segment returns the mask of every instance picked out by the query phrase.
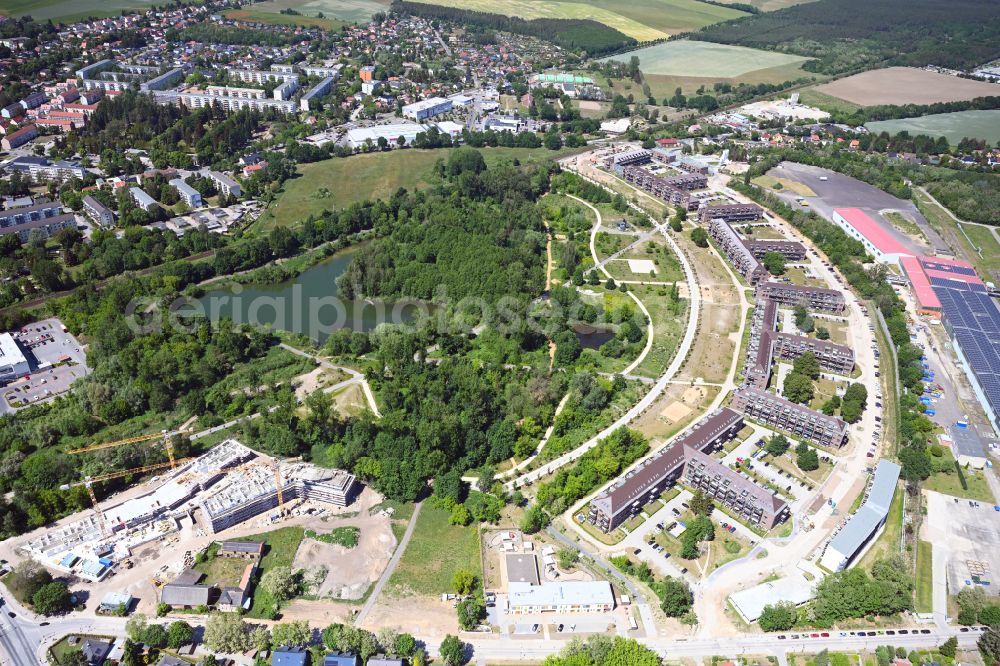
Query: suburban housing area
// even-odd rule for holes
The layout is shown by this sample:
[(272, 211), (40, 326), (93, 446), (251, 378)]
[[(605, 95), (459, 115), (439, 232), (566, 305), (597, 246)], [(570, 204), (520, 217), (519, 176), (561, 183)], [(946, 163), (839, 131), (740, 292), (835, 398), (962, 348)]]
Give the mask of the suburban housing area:
[(204, 0), (197, 2), (19, 0), (0, 7), (0, 665), (22, 666), (1000, 666), (1000, 40), (1000, 16), (991, 0), (751, 0), (668, 0), (487, 3), (483, 0)]

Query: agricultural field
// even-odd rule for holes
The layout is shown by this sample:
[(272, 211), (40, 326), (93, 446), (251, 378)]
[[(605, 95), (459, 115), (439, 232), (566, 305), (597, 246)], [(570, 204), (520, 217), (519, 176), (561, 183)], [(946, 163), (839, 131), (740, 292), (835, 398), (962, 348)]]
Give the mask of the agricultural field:
[(337, 30), (347, 22), (328, 17), (320, 18), (316, 16), (298, 15), (290, 15), (251, 9), (232, 9), (224, 12), (225, 16), (230, 19), (274, 25), (289, 26), (300, 26), (308, 28), (318, 28), (326, 30)]
[(956, 77), (916, 68), (904, 67), (891, 67), (861, 73), (817, 86), (816, 91), (860, 106), (918, 104), (968, 100), (978, 97), (1000, 94), (1000, 85)]
[[(323, 13), (324, 17), (350, 23), (361, 23), (367, 21), (375, 13), (388, 10), (389, 0), (267, 0), (262, 2), (251, 5), (252, 9), (244, 9), (255, 14), (272, 14), (279, 20), (286, 18), (291, 19), (301, 19), (305, 17), (316, 17), (318, 13)], [(279, 14), (282, 9), (293, 9), (301, 13), (299, 17)]]
[[(425, 150), (407, 149), (356, 155), (346, 158), (335, 158), (298, 166), (296, 177), (287, 181), (277, 199), (261, 217), (258, 223), (263, 229), (297, 224), (311, 214), (319, 214), (328, 209), (339, 209), (366, 199), (387, 198), (399, 188), (416, 189), (429, 186), (432, 179), (431, 170), (438, 159), (447, 160), (448, 150)], [(522, 163), (534, 159), (558, 158), (573, 150), (549, 151), (543, 148), (485, 148), (480, 150), (489, 166), (502, 160), (518, 158)]]
[(850, 114), (862, 108), (861, 106), (819, 91), (815, 87), (805, 89), (800, 92), (800, 103), (806, 106), (817, 108), (830, 113), (841, 113)]
[(415, 0), (421, 2), (471, 10), (503, 14), (528, 19), (546, 18), (567, 19), (589, 19), (599, 22), (641, 42), (664, 38), (670, 35), (697, 29), (707, 25), (748, 15), (742, 11), (711, 5), (693, 0), (637, 0), (626, 3), (615, 0), (582, 0), (578, 2), (566, 2), (559, 0), (511, 0), (499, 5), (489, 0)]
[(678, 76), (733, 79), (755, 71), (805, 62), (807, 58), (799, 56), (692, 40), (678, 40), (659, 44), (604, 59), (626, 62), (635, 55), (639, 58), (641, 71), (647, 75)]
[(11, 16), (22, 16), (29, 15), (35, 19), (46, 20), (50, 19), (68, 22), (84, 19), (91, 16), (100, 17), (117, 16), (125, 9), (147, 9), (156, 4), (155, 0), (4, 0), (0, 5), (0, 15)]
[[(801, 69), (802, 64), (809, 59), (799, 56), (692, 40), (680, 40), (662, 43), (609, 58), (626, 62), (634, 55), (640, 58), (640, 67), (654, 97), (661, 99), (672, 95), (679, 86), (685, 94), (693, 94), (701, 86), (711, 87), (716, 82), (735, 84), (744, 83), (752, 84), (763, 83), (777, 84), (813, 75)], [(641, 87), (624, 80), (621, 85), (635, 90), (619, 90), (617, 84), (614, 93), (638, 93)]]
[[(965, 111), (928, 115), (919, 117), (868, 122), (865, 126), (870, 132), (877, 133), (885, 131), (892, 135), (905, 130), (912, 135), (922, 134), (935, 137), (944, 136), (953, 145), (957, 144), (961, 139), (966, 137), (986, 140), (989, 145), (1000, 141), (1000, 110), (971, 110)], [(997, 86), (997, 94), (1000, 94), (1000, 86)]]
[(762, 11), (767, 12), (788, 8), (789, 7), (815, 1), (813, 0), (719, 0), (726, 4), (730, 4), (737, 2), (748, 4), (758, 8)]

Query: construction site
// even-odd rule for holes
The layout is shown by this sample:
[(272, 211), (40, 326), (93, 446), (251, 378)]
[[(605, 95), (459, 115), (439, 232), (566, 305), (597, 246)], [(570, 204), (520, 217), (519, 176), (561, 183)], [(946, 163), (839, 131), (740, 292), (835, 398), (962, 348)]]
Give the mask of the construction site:
[[(195, 459), (174, 460), (168, 444), (171, 460), (167, 473), (125, 493), (128, 498), (95, 506), (93, 510), (32, 533), (16, 548), (19, 552), (35, 559), (47, 567), (89, 581), (100, 581), (120, 567), (131, 568), (133, 553), (145, 544), (167, 539), (171, 544), (181, 541), (180, 534), (189, 532), (198, 537), (211, 535), (257, 518), (265, 525), (280, 521), (283, 517), (317, 510), (302, 505), (315, 503), (320, 507), (345, 507), (352, 502), (361, 489), (353, 476), (345, 471), (326, 469), (301, 461), (281, 461), (260, 454), (230, 438)], [(88, 479), (87, 488), (109, 476)]]

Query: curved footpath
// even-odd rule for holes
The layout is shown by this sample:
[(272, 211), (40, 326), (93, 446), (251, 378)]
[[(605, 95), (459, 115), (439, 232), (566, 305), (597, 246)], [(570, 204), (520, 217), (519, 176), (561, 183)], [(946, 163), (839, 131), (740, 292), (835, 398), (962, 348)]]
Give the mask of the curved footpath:
[[(506, 483), (504, 489), (511, 491), (521, 486), (535, 482), (565, 465), (575, 461), (619, 428), (626, 425), (640, 415), (654, 403), (666, 389), (685, 362), (693, 344), (697, 332), (701, 311), (701, 296), (694, 271), (687, 257), (661, 225), (657, 225), (681, 264), (690, 296), (690, 305), (688, 321), (684, 336), (670, 364), (663, 374), (659, 377), (648, 392), (630, 409), (609, 426), (577, 448), (559, 457), (540, 468), (520, 476)], [(647, 345), (651, 344), (652, 335)], [(643, 311), (648, 313), (643, 305)]]

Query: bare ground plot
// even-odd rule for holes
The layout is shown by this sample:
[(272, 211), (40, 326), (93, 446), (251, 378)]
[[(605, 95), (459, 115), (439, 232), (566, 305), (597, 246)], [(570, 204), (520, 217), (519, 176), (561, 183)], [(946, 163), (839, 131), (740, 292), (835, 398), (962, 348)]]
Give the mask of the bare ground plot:
[(902, 67), (891, 67), (866, 72), (821, 85), (815, 89), (819, 92), (863, 106), (887, 104), (895, 105), (910, 104), (929, 104), (940, 102), (968, 100), (973, 98), (1000, 94), (1000, 85), (960, 78), (916, 68)]
[(712, 386), (691, 386), (684, 384), (673, 384), (668, 387), (661, 397), (633, 422), (631, 426), (650, 438), (664, 440), (674, 436), (703, 414), (707, 407), (718, 394), (719, 388)]
[(397, 543), (386, 517), (378, 513), (373, 515), (363, 512), (359, 516), (331, 521), (316, 532), (321, 533), (328, 532), (335, 527), (348, 525), (360, 527), (360, 539), (357, 546), (351, 548), (325, 543), (305, 537), (295, 555), (293, 569), (305, 569), (307, 578), (318, 575), (325, 568), (326, 573), (321, 582), (310, 590), (310, 596), (325, 598), (357, 600), (363, 597), (385, 568)]

